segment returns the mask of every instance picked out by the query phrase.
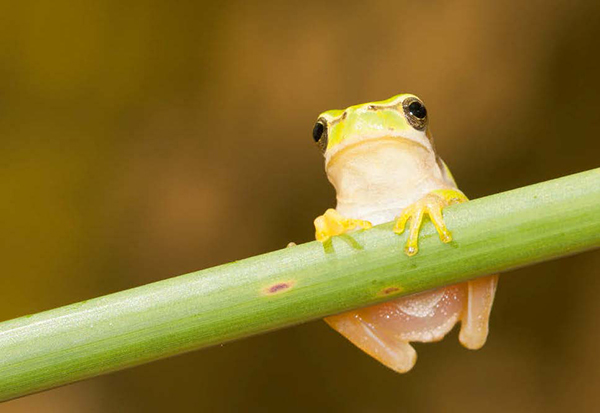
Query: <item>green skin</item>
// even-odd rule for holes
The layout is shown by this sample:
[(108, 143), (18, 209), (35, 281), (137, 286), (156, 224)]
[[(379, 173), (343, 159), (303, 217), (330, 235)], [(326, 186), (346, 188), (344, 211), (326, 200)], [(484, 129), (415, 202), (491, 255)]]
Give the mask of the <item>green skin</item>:
[[(416, 133), (407, 120), (403, 112), (398, 110), (397, 104), (408, 97), (417, 97), (410, 94), (400, 94), (386, 100), (378, 101), (352, 106), (344, 110), (330, 110), (322, 113), (318, 118), (327, 120), (329, 126), (327, 152), (358, 137), (362, 139), (367, 139), (387, 133), (391, 130), (407, 137), (416, 136), (416, 141), (430, 147), (429, 141), (424, 132)], [(346, 116), (342, 119), (344, 112)]]

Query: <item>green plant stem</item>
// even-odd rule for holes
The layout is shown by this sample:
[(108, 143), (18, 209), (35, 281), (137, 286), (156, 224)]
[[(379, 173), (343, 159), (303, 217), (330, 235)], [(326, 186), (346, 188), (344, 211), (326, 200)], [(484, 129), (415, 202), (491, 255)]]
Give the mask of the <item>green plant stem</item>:
[(368, 230), (338, 237), (324, 245), (312, 242), (44, 312), (0, 323), (0, 400), (8, 399), (207, 346), (303, 322), (396, 297), (463, 281), (468, 279), (594, 248), (600, 247), (600, 168), (590, 171), (487, 197), (444, 209), (445, 220), (455, 239), (449, 244), (441, 244), (432, 225), (427, 221), (421, 233), (419, 254), (409, 258), (402, 252), (407, 235), (398, 236), (392, 232), (390, 223)]

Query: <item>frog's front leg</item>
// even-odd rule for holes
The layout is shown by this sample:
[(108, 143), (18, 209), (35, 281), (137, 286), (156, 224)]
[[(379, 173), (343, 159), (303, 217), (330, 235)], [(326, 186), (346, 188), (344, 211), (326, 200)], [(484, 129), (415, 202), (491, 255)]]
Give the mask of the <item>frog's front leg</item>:
[(404, 232), (406, 224), (410, 219), (409, 234), (405, 249), (405, 253), (409, 256), (415, 255), (418, 251), (418, 237), (424, 215), (428, 214), (434, 226), (437, 230), (442, 242), (447, 243), (452, 240), (452, 235), (445, 225), (442, 214), (442, 209), (449, 205), (465, 202), (469, 199), (460, 191), (455, 189), (441, 189), (432, 191), (416, 202), (403, 209), (394, 226), (394, 232), (400, 234)]
[(324, 242), (333, 236), (342, 234), (357, 228), (368, 229), (372, 227), (371, 223), (367, 221), (356, 219), (352, 219), (344, 217), (337, 211), (334, 209), (328, 209), (325, 213), (314, 220), (316, 241)]

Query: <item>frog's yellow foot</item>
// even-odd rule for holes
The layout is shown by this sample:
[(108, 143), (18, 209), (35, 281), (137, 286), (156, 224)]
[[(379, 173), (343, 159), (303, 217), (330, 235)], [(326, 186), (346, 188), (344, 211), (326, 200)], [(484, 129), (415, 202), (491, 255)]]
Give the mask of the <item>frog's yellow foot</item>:
[(452, 240), (452, 235), (445, 225), (442, 214), (442, 209), (446, 206), (467, 201), (468, 200), (464, 194), (458, 190), (446, 189), (441, 190), (436, 190), (431, 192), (421, 199), (405, 208), (397, 219), (394, 228), (394, 232), (400, 234), (404, 232), (407, 221), (411, 220), (408, 239), (405, 248), (405, 253), (409, 256), (415, 255), (418, 251), (418, 237), (424, 215), (428, 214), (439, 235), (442, 242), (447, 243)]
[(345, 218), (334, 209), (328, 209), (325, 213), (314, 220), (314, 223), (316, 231), (315, 236), (317, 241), (324, 242), (333, 236), (342, 234), (357, 228), (368, 229), (373, 226), (370, 222), (362, 220)]

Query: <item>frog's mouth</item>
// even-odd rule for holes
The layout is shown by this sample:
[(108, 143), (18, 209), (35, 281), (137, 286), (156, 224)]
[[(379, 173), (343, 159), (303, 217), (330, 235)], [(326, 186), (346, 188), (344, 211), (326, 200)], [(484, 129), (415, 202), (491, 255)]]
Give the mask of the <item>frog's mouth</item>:
[(377, 157), (380, 151), (391, 150), (412, 151), (419, 152), (424, 151), (428, 153), (433, 152), (432, 148), (426, 146), (422, 143), (410, 138), (402, 136), (395, 136), (385, 136), (374, 138), (366, 138), (357, 139), (353, 142), (344, 142), (337, 148), (326, 155), (326, 167), (328, 168), (341, 161), (359, 157), (372, 156)]

